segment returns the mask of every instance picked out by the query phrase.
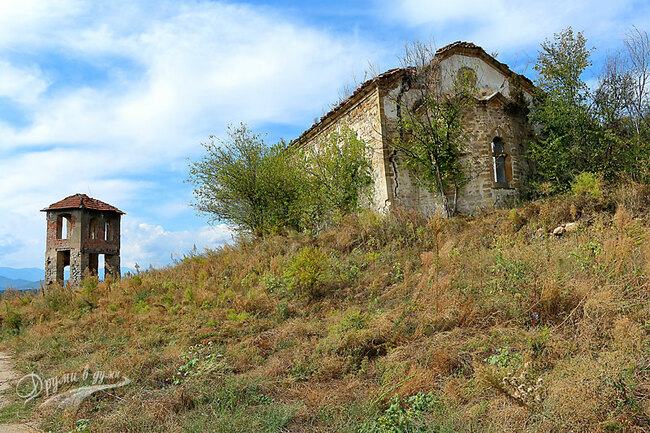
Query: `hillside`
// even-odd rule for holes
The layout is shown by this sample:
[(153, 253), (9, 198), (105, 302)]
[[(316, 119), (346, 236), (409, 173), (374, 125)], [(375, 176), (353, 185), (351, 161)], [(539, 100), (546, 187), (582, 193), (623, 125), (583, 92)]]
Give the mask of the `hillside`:
[[(0, 303), (2, 343), (13, 355), (21, 370), (47, 377), (85, 369), (119, 372), (133, 381), (130, 385), (91, 396), (74, 412), (36, 410), (37, 398), (24, 409), (21, 400), (0, 412), (0, 418), (37, 416), (45, 431), (166, 432), (524, 432), (640, 432), (650, 430), (650, 235), (650, 187), (631, 184), (596, 198), (566, 196), (530, 203), (516, 210), (495, 211), (471, 218), (425, 218), (414, 213), (394, 212), (383, 218), (370, 213), (347, 217), (340, 225), (315, 237), (291, 232), (255, 242), (245, 240), (216, 251), (191, 254), (170, 268), (140, 273), (117, 282), (86, 280), (78, 292), (57, 287), (40, 294), (11, 294)], [(557, 226), (574, 221), (561, 237), (551, 234)]]

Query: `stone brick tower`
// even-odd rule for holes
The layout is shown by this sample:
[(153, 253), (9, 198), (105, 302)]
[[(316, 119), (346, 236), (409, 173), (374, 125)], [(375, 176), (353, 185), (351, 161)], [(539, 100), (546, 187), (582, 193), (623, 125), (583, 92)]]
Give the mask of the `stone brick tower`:
[(87, 268), (94, 275), (98, 274), (99, 255), (104, 255), (105, 271), (105, 276), (120, 277), (120, 220), (124, 212), (106, 203), (89, 197), (83, 194), (75, 194), (53, 204), (41, 211), (46, 212), (47, 226), (47, 235), (45, 261), (45, 285), (64, 281), (64, 268), (69, 265), (69, 283), (74, 286), (78, 286)]

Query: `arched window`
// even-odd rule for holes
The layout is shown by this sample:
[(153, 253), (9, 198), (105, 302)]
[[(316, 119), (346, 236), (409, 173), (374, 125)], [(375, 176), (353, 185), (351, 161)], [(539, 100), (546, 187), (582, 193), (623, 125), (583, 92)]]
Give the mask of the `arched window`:
[(494, 182), (503, 184), (507, 183), (506, 170), (506, 161), (507, 155), (504, 144), (503, 140), (499, 137), (495, 137), (491, 143), (492, 150), (494, 177)]
[(466, 91), (470, 91), (476, 88), (477, 84), (477, 74), (475, 70), (471, 68), (465, 66), (458, 69), (456, 77), (456, 85), (462, 90)]

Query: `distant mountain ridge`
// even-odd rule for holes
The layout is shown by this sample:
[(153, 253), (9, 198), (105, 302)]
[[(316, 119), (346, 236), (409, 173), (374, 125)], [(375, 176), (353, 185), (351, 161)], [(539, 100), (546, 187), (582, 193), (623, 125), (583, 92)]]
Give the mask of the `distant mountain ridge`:
[(44, 276), (44, 270), (37, 268), (22, 268), (0, 267), (0, 276), (10, 279), (15, 280), (38, 281), (43, 280)]
[(1, 276), (0, 277), (0, 291), (3, 291), (9, 288), (19, 289), (18, 290), (31, 289), (40, 288), (40, 281), (30, 281), (19, 279), (11, 279)]
[(0, 267), (0, 291), (3, 291), (11, 287), (12, 288), (21, 290), (30, 289), (35, 289), (40, 287), (40, 283), (44, 276), (44, 270), (36, 268), (20, 268)]
[[(22, 268), (0, 267), (0, 291), (4, 291), (10, 287), (22, 290), (26, 289), (39, 288), (44, 278), (44, 270), (37, 268)], [(135, 273), (135, 270), (130, 268), (121, 268), (122, 275), (124, 275), (128, 272)], [(100, 280), (104, 278), (104, 269), (102, 268), (99, 273)], [(68, 278), (67, 271), (65, 278)]]

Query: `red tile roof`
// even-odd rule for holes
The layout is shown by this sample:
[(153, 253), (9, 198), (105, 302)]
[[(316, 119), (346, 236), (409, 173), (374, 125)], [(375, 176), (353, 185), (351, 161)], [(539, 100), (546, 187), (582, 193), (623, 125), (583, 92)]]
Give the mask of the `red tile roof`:
[(75, 194), (55, 203), (44, 209), (41, 210), (43, 211), (69, 209), (76, 209), (80, 208), (85, 209), (103, 211), (111, 211), (120, 214), (126, 214), (115, 207), (96, 199), (89, 197), (84, 194)]

